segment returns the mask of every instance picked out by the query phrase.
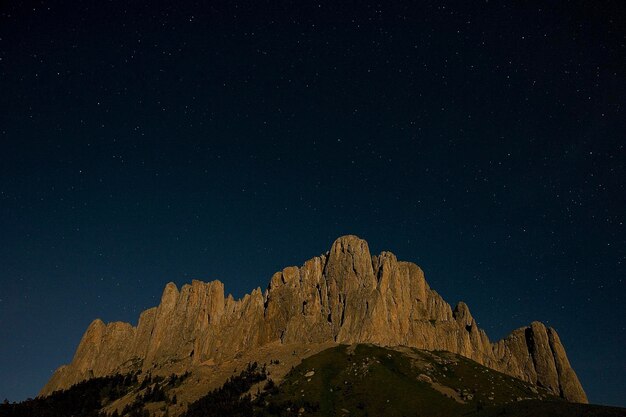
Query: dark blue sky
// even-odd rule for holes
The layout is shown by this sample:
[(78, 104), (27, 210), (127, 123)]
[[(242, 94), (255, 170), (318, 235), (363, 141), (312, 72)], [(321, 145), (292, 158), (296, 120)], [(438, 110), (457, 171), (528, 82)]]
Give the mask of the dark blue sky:
[(464, 299), (493, 341), (536, 319), (556, 327), (591, 402), (626, 406), (626, 328), (623, 307), (626, 303), (625, 170), (625, 6), (619, 2), (448, 2), (318, 3), (253, 1), (227, 5), (219, 2), (26, 1), (0, 4), (0, 341), (0, 399), (20, 400), (36, 394), (57, 366), (70, 361), (82, 333), (93, 318), (135, 322), (140, 311), (157, 304), (165, 283), (220, 279), (236, 297), (267, 284), (272, 272), (327, 251), (335, 237), (350, 233), (367, 239), (374, 254), (386, 249), (424, 268), (428, 282), (451, 303)]

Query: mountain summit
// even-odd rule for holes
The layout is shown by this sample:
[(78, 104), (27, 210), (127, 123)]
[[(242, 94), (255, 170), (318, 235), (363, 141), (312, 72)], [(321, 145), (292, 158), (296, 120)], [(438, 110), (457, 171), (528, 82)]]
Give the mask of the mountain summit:
[(311, 346), (303, 351), (302, 358), (317, 352), (314, 346), (365, 343), (382, 346), (405, 346), (428, 350), (443, 350), (462, 355), (488, 367), (539, 386), (569, 401), (587, 403), (587, 397), (570, 363), (556, 331), (537, 322), (513, 331), (508, 337), (493, 343), (477, 325), (467, 305), (461, 301), (453, 310), (426, 282), (422, 270), (414, 263), (399, 261), (390, 251), (371, 256), (367, 242), (354, 235), (339, 237), (327, 253), (306, 261), (301, 267), (288, 267), (273, 275), (265, 292), (258, 288), (239, 300), (224, 296), (224, 285), (219, 280), (206, 283), (195, 280), (179, 289), (172, 282), (166, 285), (159, 305), (142, 312), (136, 327), (122, 322), (104, 323), (97, 318), (87, 329), (70, 364), (57, 369), (39, 395), (43, 396), (90, 378), (140, 370), (166, 376), (174, 370), (188, 370), (202, 376), (202, 369), (233, 361), (243, 355), (251, 356), (269, 346), (273, 349), (288, 351), (293, 346)]

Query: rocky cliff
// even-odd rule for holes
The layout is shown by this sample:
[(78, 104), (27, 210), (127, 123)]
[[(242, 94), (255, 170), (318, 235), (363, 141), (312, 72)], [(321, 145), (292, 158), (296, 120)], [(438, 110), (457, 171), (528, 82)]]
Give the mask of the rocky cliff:
[(265, 293), (258, 288), (238, 301), (225, 296), (223, 284), (217, 281), (207, 283), (196, 281), (179, 289), (172, 283), (166, 285), (159, 306), (143, 311), (136, 327), (118, 322), (106, 324), (97, 319), (88, 327), (70, 364), (59, 368), (39, 394), (45, 395), (88, 378), (139, 369), (146, 371), (170, 364), (189, 368), (228, 360), (241, 352), (248, 352), (272, 342), (305, 344), (333, 341), (339, 343), (370, 343), (385, 346), (403, 345), (430, 350), (446, 350), (463, 355), (489, 367), (543, 387), (572, 402), (587, 402), (586, 396), (569, 362), (556, 331), (538, 322), (516, 330), (505, 339), (492, 344), (485, 332), (479, 329), (466, 304), (461, 302), (453, 309), (428, 285), (420, 268), (412, 263), (399, 261), (389, 251), (373, 257), (365, 241), (355, 236), (345, 236), (336, 240), (328, 253), (309, 260), (300, 267), (289, 267), (274, 274)]

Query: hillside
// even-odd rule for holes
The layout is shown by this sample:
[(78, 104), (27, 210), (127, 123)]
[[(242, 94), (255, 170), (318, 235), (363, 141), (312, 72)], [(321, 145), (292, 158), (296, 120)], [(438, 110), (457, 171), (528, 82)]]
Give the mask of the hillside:
[(626, 416), (626, 409), (583, 404), (573, 404), (553, 395), (547, 390), (485, 367), (459, 355), (441, 351), (430, 352), (411, 348), (383, 348), (371, 345), (342, 345), (322, 352), (306, 359), (289, 373), (278, 388), (261, 396), (260, 415), (297, 416), (438, 416), (442, 417), (461, 416), (510, 416), (527, 417)]
[(282, 375), (276, 372), (280, 359), (270, 359), (269, 363), (250, 363), (234, 371), (224, 384), (188, 403), (184, 398), (193, 376), (189, 373), (159, 377), (141, 373), (92, 379), (51, 395), (22, 403), (0, 405), (0, 417), (116, 417), (120, 416), (133, 417), (288, 417), (383, 416), (387, 417), (418, 416), (441, 417), (471, 416), (558, 417), (625, 417), (626, 409), (582, 404), (572, 404), (554, 395), (548, 390), (488, 368), (460, 355), (442, 351), (429, 351), (405, 347), (386, 348), (368, 344), (335, 345), (311, 355)]
[[(292, 410), (303, 411), (302, 415), (323, 416), (359, 415), (386, 416), (455, 416), (483, 412), (489, 407), (529, 400), (566, 402), (552, 395), (549, 391), (485, 367), (462, 356), (442, 351), (431, 352), (412, 348), (385, 348), (363, 344), (331, 348), (306, 359), (285, 378), (277, 392), (264, 398), (269, 410)], [(277, 415), (286, 415), (281, 411)]]

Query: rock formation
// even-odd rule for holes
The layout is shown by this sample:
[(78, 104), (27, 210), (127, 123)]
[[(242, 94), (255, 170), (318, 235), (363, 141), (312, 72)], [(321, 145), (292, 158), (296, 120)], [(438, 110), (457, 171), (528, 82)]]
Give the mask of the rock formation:
[(225, 296), (223, 284), (217, 281), (207, 283), (195, 281), (179, 290), (172, 282), (166, 285), (159, 306), (142, 312), (137, 327), (118, 322), (108, 324), (96, 319), (86, 331), (70, 364), (59, 368), (39, 395), (45, 395), (91, 377), (140, 369), (145, 371), (175, 363), (188, 368), (228, 360), (244, 350), (248, 352), (272, 342), (305, 344), (333, 341), (339, 343), (370, 343), (386, 346), (402, 345), (431, 350), (445, 350), (460, 354), (492, 368), (546, 388), (572, 402), (587, 402), (587, 398), (569, 362), (556, 331), (537, 322), (515, 331), (505, 339), (492, 344), (483, 330), (479, 329), (466, 304), (461, 302), (453, 309), (426, 283), (422, 270), (413, 263), (398, 261), (390, 251), (371, 257), (367, 243), (355, 236), (345, 236), (336, 240), (328, 253), (309, 260), (300, 267), (288, 267), (274, 274), (265, 293), (258, 289), (238, 300)]

